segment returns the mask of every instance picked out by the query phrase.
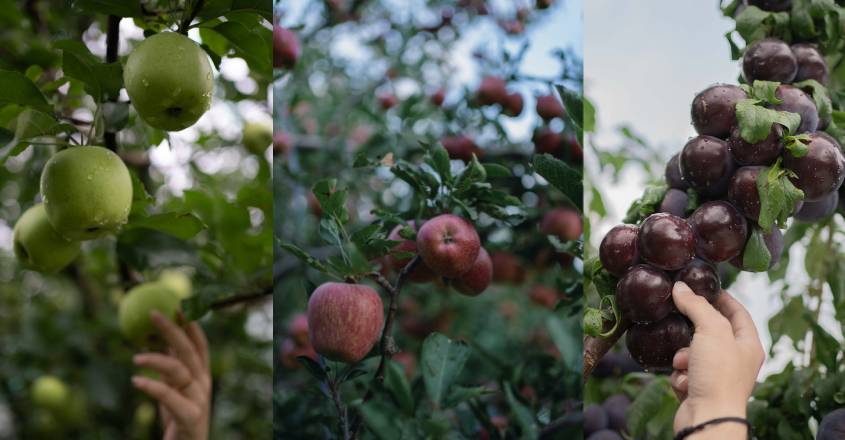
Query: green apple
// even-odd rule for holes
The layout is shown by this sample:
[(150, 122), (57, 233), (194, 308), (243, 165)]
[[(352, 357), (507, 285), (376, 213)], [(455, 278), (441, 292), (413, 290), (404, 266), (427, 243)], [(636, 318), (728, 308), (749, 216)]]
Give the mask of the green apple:
[(155, 421), (156, 415), (155, 407), (150, 402), (143, 402), (136, 408), (133, 419), (133, 423), (137, 428), (145, 431), (151, 427)]
[(37, 204), (25, 211), (15, 224), (13, 232), (14, 253), (23, 266), (43, 272), (53, 273), (62, 269), (75, 259), (80, 251), (80, 242), (66, 239), (59, 234), (50, 224), (43, 204)]
[(41, 194), (50, 224), (65, 238), (75, 240), (90, 240), (112, 233), (127, 222), (132, 203), (133, 193), (132, 181), (128, 169), (118, 155), (106, 148), (91, 146), (79, 146), (60, 151), (48, 160), (41, 175)]
[(208, 110), (211, 104), (214, 86), (212, 68), (205, 51), (195, 42), (182, 34), (171, 32), (163, 32), (149, 37), (139, 44), (129, 56), (124, 67), (124, 84), (132, 103), (140, 117), (153, 127), (168, 131), (179, 131), (191, 126)]
[(120, 330), (124, 337), (138, 346), (157, 346), (159, 341), (158, 333), (150, 318), (151, 312), (155, 310), (171, 320), (175, 320), (181, 301), (178, 294), (161, 282), (148, 282), (132, 288), (122, 300), (119, 306), (118, 315)]
[(31, 419), (32, 427), (35, 432), (39, 434), (38, 438), (59, 438), (62, 432), (62, 428), (56, 416), (51, 411), (43, 409), (37, 409), (32, 412)]
[(265, 124), (252, 122), (249, 122), (245, 124), (243, 131), (242, 138), (243, 145), (246, 149), (254, 154), (259, 155), (263, 154), (273, 141), (273, 135), (271, 127)]
[(186, 299), (192, 295), (192, 284), (191, 279), (184, 271), (176, 269), (164, 269), (159, 276), (159, 282), (163, 284), (175, 292), (180, 299)]
[(78, 389), (73, 389), (70, 394), (68, 404), (65, 405), (56, 412), (56, 415), (59, 421), (66, 427), (79, 427), (83, 425), (88, 418), (88, 399), (84, 392)]
[(70, 393), (67, 386), (57, 377), (50, 375), (46, 375), (38, 378), (33, 384), (31, 388), (31, 400), (35, 406), (55, 411), (60, 409), (69, 402)]

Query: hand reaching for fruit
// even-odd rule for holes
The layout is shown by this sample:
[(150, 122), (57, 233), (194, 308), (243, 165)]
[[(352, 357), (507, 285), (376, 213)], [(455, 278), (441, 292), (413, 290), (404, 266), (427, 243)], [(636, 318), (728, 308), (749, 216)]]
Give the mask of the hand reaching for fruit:
[[(679, 311), (691, 320), (695, 329), (691, 345), (676, 352), (672, 363), (674, 370), (671, 377), (671, 384), (681, 403), (675, 417), (674, 428), (676, 432), (684, 428), (700, 424), (719, 417), (746, 417), (746, 405), (765, 357), (763, 347), (751, 317), (746, 309), (724, 290), (712, 306), (703, 296), (697, 295), (684, 283), (678, 281), (673, 288), (673, 299)], [(711, 426), (689, 437), (696, 440), (729, 438), (734, 439), (746, 438), (746, 426), (736, 423), (724, 423)]]
[(207, 340), (200, 326), (195, 321), (181, 327), (154, 310), (150, 315), (150, 319), (168, 345), (167, 354), (154, 352), (137, 354), (132, 361), (139, 367), (148, 368), (158, 373), (161, 377), (157, 380), (141, 376), (134, 376), (132, 380), (135, 387), (158, 401), (165, 439), (204, 440), (208, 438), (211, 395), (211, 378), (209, 368), (209, 357)]

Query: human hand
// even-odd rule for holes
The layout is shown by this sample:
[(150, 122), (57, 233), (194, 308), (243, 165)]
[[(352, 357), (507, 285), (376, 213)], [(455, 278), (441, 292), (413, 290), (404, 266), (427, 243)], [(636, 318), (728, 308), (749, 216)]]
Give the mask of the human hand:
[[(681, 402), (675, 417), (674, 426), (675, 431), (720, 417), (746, 417), (746, 405), (765, 357), (763, 347), (751, 317), (747, 310), (727, 292), (723, 290), (713, 306), (703, 297), (695, 294), (685, 283), (677, 282), (673, 289), (673, 298), (677, 308), (693, 322), (695, 330), (690, 347), (679, 350), (674, 356), (671, 380), (672, 387)], [(746, 438), (747, 427), (737, 423), (721, 423), (687, 437), (691, 439), (739, 439)]]
[(134, 355), (133, 362), (139, 367), (148, 368), (160, 373), (160, 381), (141, 376), (133, 376), (132, 381), (134, 386), (159, 402), (159, 406), (164, 433), (163, 438), (169, 440), (208, 440), (211, 394), (211, 381), (207, 340), (200, 326), (195, 321), (181, 327), (154, 310), (150, 318), (168, 345), (168, 354), (152, 352)]

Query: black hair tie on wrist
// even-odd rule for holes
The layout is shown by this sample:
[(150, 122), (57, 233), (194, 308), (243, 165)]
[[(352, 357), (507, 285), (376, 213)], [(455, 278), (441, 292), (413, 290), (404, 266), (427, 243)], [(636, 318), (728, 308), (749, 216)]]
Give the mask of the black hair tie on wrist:
[(748, 430), (748, 438), (751, 439), (752, 431), (751, 425), (746, 419), (738, 417), (722, 417), (720, 418), (716, 418), (691, 427), (687, 427), (679, 431), (674, 438), (674, 440), (682, 440), (694, 433), (704, 430), (707, 426), (729, 422), (733, 422), (746, 425)]

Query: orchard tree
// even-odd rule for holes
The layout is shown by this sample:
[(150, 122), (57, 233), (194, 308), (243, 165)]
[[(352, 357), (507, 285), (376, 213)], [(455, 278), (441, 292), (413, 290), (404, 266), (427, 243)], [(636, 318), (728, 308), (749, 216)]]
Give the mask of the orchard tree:
[(270, 339), (267, 312), (256, 306), (272, 292), (271, 194), (269, 153), (272, 140), (266, 94), (271, 79), (272, 7), (259, 1), (104, 1), (46, 2), (2, 1), (4, 31), (0, 37), (0, 179), (0, 364), (0, 417), (13, 422), (0, 429), (0, 438), (161, 438), (156, 403), (132, 388), (130, 377), (140, 372), (132, 364), (133, 353), (165, 348), (149, 317), (153, 309), (174, 320), (200, 320), (210, 341), (213, 384), (211, 427), (214, 438), (257, 438), (269, 430)]
[[(840, 328), (845, 321), (845, 292), (841, 279), (845, 250), (842, 246), (845, 166), (840, 63), (845, 40), (840, 27), (823, 25), (840, 19), (845, 10), (833, 3), (738, 1), (724, 7), (725, 15), (736, 19), (736, 30), (727, 36), (735, 59), (742, 64), (739, 84), (716, 84), (700, 92), (691, 103), (691, 121), (697, 133), (664, 166), (662, 179), (649, 186), (628, 211), (623, 224), (610, 229), (584, 267), (592, 304), (585, 313), (584, 380), (637, 371), (628, 367), (633, 359), (650, 374), (671, 372), (674, 353), (690, 344), (694, 331), (689, 321), (675, 310), (671, 294), (673, 282), (682, 281), (713, 304), (740, 272), (765, 272), (784, 308), (767, 322), (773, 345), (785, 338), (807, 363), (794, 361), (758, 385), (748, 405), (748, 416), (757, 439), (813, 438), (813, 425), (821, 423), (817, 439), (833, 439), (841, 416), (834, 411), (845, 403), (841, 396), (845, 377), (845, 343), (818, 322), (823, 307), (831, 305)], [(591, 401), (615, 392), (619, 401), (627, 399), (623, 426), (609, 429), (637, 437), (672, 438), (672, 419), (678, 406), (665, 377), (645, 382), (651, 375), (638, 374), (620, 390), (618, 381), (615, 390), (593, 380), (586, 382)], [(608, 428), (601, 415), (610, 417), (609, 398), (602, 407), (592, 406), (589, 423), (594, 433)], [(801, 267), (808, 277), (803, 287), (785, 276), (791, 265)], [(790, 261), (790, 249), (800, 246), (805, 252), (803, 261)], [(628, 354), (609, 351), (624, 334)], [(591, 205), (603, 216), (601, 196), (594, 191)], [(611, 354), (616, 357), (602, 368), (603, 357)], [(613, 153), (606, 154), (604, 164), (613, 163)], [(630, 133), (628, 138), (649, 147)]]
[[(527, 74), (524, 58), (532, 45), (529, 33), (566, 4), (543, 11), (528, 1), (496, 6), (484, 1), (428, 2), (410, 14), (393, 10), (390, 2), (311, 2), (277, 5), (274, 54), (276, 229), (280, 247), (275, 269), (282, 280), (275, 293), (278, 362), (275, 377), (275, 437), (328, 435), (332, 438), (463, 435), (470, 438), (565, 437), (580, 433), (581, 235), (580, 60), (562, 49), (550, 55), (555, 68), (540, 76)], [(476, 29), (496, 29), (495, 44), (486, 42), (474, 51), (473, 73), (456, 68), (454, 57)], [(469, 83), (456, 78), (469, 74), (474, 78)]]

